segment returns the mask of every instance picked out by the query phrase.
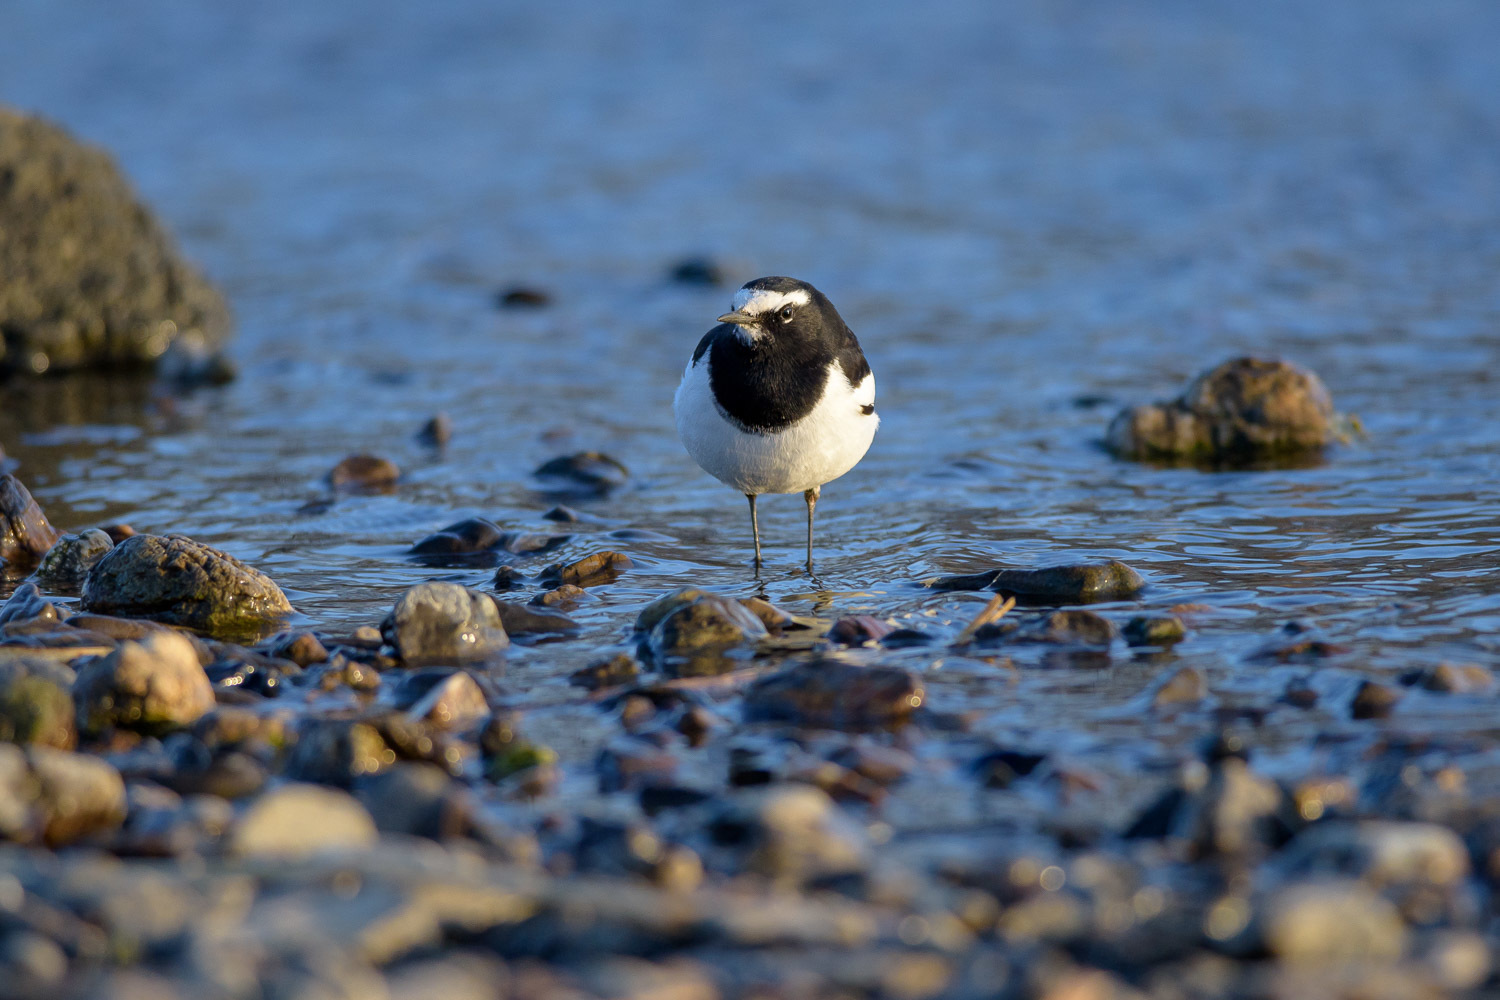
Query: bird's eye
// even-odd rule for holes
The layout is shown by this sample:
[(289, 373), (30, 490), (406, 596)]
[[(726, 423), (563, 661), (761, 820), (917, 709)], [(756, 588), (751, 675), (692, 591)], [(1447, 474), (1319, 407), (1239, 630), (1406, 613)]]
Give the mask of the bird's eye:
[(778, 315), (783, 322), (789, 322), (792, 318), (794, 310), (792, 305), (785, 305), (779, 310)]

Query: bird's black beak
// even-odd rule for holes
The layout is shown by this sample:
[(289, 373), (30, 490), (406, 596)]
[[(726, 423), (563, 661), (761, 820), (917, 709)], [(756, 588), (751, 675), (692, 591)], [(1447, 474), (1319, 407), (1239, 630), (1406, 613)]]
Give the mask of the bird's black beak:
[(760, 322), (759, 317), (750, 315), (742, 312), (731, 312), (718, 317), (717, 322), (738, 325), (744, 327), (749, 327), (758, 326)]

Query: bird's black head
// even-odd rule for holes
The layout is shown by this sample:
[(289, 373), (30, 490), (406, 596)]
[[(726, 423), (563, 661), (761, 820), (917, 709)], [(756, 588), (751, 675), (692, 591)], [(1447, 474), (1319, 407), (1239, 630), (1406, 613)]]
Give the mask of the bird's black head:
[(836, 351), (852, 334), (830, 301), (811, 284), (788, 277), (775, 276), (759, 278), (748, 282), (737, 291), (733, 300), (733, 311), (718, 317), (718, 322), (735, 325), (742, 339), (753, 346), (770, 342), (787, 345), (796, 343), (823, 344)]

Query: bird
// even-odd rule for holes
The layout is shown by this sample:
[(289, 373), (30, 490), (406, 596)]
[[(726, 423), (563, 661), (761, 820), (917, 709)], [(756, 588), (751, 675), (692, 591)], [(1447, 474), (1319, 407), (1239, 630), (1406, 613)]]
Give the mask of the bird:
[(807, 507), (807, 573), (813, 575), (813, 525), (822, 486), (849, 472), (867, 453), (881, 420), (875, 411), (875, 379), (858, 341), (829, 299), (810, 283), (788, 277), (771, 275), (746, 282), (733, 296), (731, 307), (698, 342), (673, 400), (678, 435), (691, 458), (710, 475), (744, 494), (749, 502), (756, 574), (762, 565), (756, 498), (764, 494), (802, 493)]

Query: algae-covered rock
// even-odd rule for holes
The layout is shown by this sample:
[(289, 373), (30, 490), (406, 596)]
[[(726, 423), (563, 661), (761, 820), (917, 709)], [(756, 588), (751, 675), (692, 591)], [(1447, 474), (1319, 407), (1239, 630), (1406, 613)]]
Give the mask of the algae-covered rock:
[(82, 143), (42, 119), (0, 108), (0, 291), (0, 369), (38, 373), (92, 365), (154, 362), (176, 342), (207, 349), (220, 345), (230, 329), (229, 310), (222, 296), (199, 272), (181, 258), (161, 225), (138, 199), (107, 154)]
[(799, 664), (757, 680), (746, 693), (744, 710), (747, 719), (788, 721), (803, 725), (831, 728), (858, 728), (899, 724), (905, 721), (926, 700), (923, 685), (916, 674), (903, 668), (884, 666), (864, 666), (835, 659), (820, 659)]
[(176, 633), (164, 631), (151, 634), (139, 641), (125, 641), (115, 651), (83, 667), (73, 688), (79, 726), (85, 734), (99, 734), (115, 728), (158, 733), (191, 725), (214, 708), (216, 703), (213, 688), (191, 641)]
[[(0, 475), (0, 561), (17, 568), (28, 568), (35, 565), (56, 542), (59, 535), (25, 486), (14, 475)], [(0, 295), (3, 295), (4, 280), (0, 278)], [(4, 234), (4, 226), (0, 223), (0, 234)], [(0, 249), (6, 240), (0, 238)], [(5, 325), (0, 318), (0, 330)]]
[(1197, 377), (1177, 400), (1130, 407), (1113, 418), (1105, 442), (1114, 454), (1129, 459), (1250, 460), (1315, 452), (1333, 441), (1335, 412), (1328, 390), (1314, 373), (1289, 362), (1242, 357), (1224, 363)]
[(73, 700), (69, 692), (53, 680), (40, 676), (22, 675), (0, 676), (0, 741), (47, 746), (70, 751), (76, 744), (75, 714)]
[(85, 610), (110, 615), (148, 618), (217, 635), (235, 635), (258, 624), (268, 623), (293, 610), (282, 591), (269, 577), (212, 546), (179, 535), (159, 536), (140, 534), (127, 538), (104, 556), (89, 573), (83, 589), (82, 604)]

